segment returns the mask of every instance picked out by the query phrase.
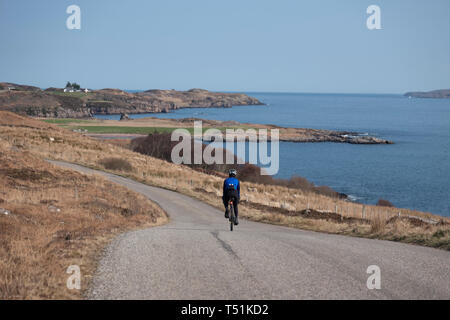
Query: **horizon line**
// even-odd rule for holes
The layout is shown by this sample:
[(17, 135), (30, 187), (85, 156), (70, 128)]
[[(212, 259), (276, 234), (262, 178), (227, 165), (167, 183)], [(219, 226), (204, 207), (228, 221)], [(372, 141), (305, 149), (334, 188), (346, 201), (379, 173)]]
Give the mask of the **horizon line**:
[[(272, 90), (232, 90), (226, 89), (224, 90), (206, 89), (194, 87), (187, 89), (176, 89), (172, 88), (168, 89), (159, 88), (137, 89), (122, 89), (115, 87), (109, 86), (101, 88), (87, 88), (92, 90), (113, 89), (117, 89), (125, 91), (137, 91), (160, 90), (166, 90), (187, 91), (193, 89), (201, 89), (213, 92), (234, 93), (249, 93), (282, 94), (317, 94), (340, 95), (403, 95), (408, 92), (422, 92), (435, 91), (433, 90), (411, 90), (403, 92), (331, 92), (309, 91), (294, 91)], [(36, 85), (38, 87), (42, 90), (50, 88), (55, 86), (43, 87)], [(13, 83), (19, 85), (28, 85), (30, 84)], [(10, 83), (14, 82), (0, 81), (1, 82)]]
[[(198, 89), (207, 90), (207, 91), (221, 93), (219, 92), (228, 93), (265, 93), (272, 94), (270, 93), (279, 94), (318, 94), (341, 95), (403, 95), (408, 92), (413, 92), (411, 91), (405, 91), (404, 93), (394, 92), (396, 93), (376, 92), (318, 92), (296, 91), (269, 91), (247, 90), (213, 90), (193, 87), (193, 88), (183, 90), (181, 89), (163, 89), (159, 88), (159, 89), (155, 88), (149, 89), (120, 89), (126, 91), (137, 91), (160, 90), (165, 90), (186, 91), (194, 89)], [(100, 89), (93, 89), (96, 90), (102, 90)]]

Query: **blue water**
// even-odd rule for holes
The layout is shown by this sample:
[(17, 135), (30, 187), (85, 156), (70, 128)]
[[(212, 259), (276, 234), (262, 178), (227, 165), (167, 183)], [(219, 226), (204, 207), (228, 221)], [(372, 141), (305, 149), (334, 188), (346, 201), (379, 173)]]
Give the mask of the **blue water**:
[[(450, 100), (440, 99), (409, 99), (399, 95), (311, 94), (261, 93), (248, 93), (267, 104), (266, 106), (243, 106), (226, 109), (221, 108), (203, 109), (199, 108), (178, 110), (168, 114), (132, 115), (136, 118), (150, 116), (161, 118), (178, 118), (193, 117), (218, 120), (235, 120), (241, 122), (272, 124), (281, 126), (354, 131), (365, 133), (394, 141), (395, 145), (357, 145), (330, 143), (300, 143), (280, 142), (280, 169), (277, 177), (288, 178), (294, 174), (305, 177), (319, 185), (327, 185), (338, 191), (354, 196), (358, 201), (373, 204), (380, 198), (387, 199), (397, 206), (450, 216)], [(109, 118), (118, 118), (118, 116), (105, 116)]]

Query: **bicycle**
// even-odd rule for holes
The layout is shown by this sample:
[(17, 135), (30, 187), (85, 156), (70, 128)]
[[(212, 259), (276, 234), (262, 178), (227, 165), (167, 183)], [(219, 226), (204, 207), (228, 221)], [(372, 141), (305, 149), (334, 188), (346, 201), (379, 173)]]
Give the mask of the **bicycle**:
[(233, 231), (234, 226), (235, 222), (235, 214), (233, 202), (233, 199), (230, 199), (228, 204), (230, 209), (229, 210), (229, 215), (230, 227), (230, 231)]

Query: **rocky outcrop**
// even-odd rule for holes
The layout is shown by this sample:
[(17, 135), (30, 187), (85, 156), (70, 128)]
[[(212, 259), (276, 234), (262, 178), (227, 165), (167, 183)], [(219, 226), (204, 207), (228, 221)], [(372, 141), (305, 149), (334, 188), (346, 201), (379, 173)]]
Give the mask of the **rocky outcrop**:
[(42, 118), (91, 118), (92, 114), (86, 109), (81, 108), (73, 109), (65, 108), (60, 106), (56, 107), (35, 107), (31, 106), (24, 109), (19, 107), (9, 110), (19, 114)]
[(74, 118), (84, 118), (92, 116), (90, 111), (83, 102), (78, 99), (71, 97), (60, 96), (46, 93), (40, 90), (22, 91), (23, 90), (11, 91), (0, 91), (0, 110), (11, 111), (20, 114), (36, 117)]
[[(279, 136), (278, 140), (286, 142), (309, 143), (326, 142), (357, 144), (395, 144), (392, 141), (371, 136), (363, 136), (342, 134), (341, 132), (325, 130), (307, 129), (297, 129), (297, 132), (293, 133), (289, 132), (291, 128), (280, 128)], [(225, 141), (229, 140), (231, 141), (235, 140), (242, 141), (251, 141), (258, 142), (259, 140), (258, 136), (254, 139), (252, 139), (244, 133), (245, 134), (237, 134), (229, 139), (225, 136), (223, 140)], [(213, 142), (213, 138), (207, 139), (203, 138), (203, 141)], [(271, 142), (270, 132), (266, 140)]]
[(445, 89), (441, 90), (437, 90), (426, 92), (411, 92), (405, 93), (405, 95), (403, 96), (418, 98), (437, 98), (441, 99), (450, 98), (450, 89)]
[(241, 93), (221, 93), (198, 89), (192, 89), (188, 91), (162, 90), (150, 90), (136, 93), (132, 93), (117, 89), (105, 89), (92, 91), (88, 93), (81, 92), (65, 93), (59, 88), (49, 88), (45, 90), (36, 87), (19, 85), (7, 83), (0, 83), (0, 110), (6, 110), (37, 117), (56, 117), (61, 118), (66, 117), (77, 118), (90, 117), (94, 114), (117, 114), (158, 113), (162, 112), (166, 113), (180, 108), (199, 107), (207, 108), (214, 107), (227, 107), (243, 105), (258, 105), (263, 104), (258, 100)]
[(38, 87), (26, 85), (21, 85), (12, 83), (2, 82), (0, 84), (0, 90), (13, 91), (40, 91), (42, 90)]
[(124, 113), (121, 113), (120, 115), (120, 119), (119, 119), (120, 121), (131, 120), (128, 114)]

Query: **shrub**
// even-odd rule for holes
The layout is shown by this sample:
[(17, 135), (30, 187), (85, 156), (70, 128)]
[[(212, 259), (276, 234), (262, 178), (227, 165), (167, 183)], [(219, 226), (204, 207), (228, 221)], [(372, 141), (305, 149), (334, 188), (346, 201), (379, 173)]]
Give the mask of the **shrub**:
[(133, 151), (153, 157), (168, 161), (171, 161), (171, 150), (178, 142), (171, 142), (171, 134), (167, 133), (158, 133), (154, 134), (150, 134), (146, 137), (141, 137), (133, 139), (131, 143), (131, 147)]
[(125, 171), (128, 172), (132, 170), (132, 166), (127, 160), (120, 158), (105, 158), (98, 162), (105, 168), (111, 170)]
[(390, 207), (394, 207), (394, 206), (390, 201), (383, 199), (380, 198), (377, 203), (376, 205), (379, 206)]
[[(225, 173), (232, 168), (237, 169), (238, 173), (238, 180), (262, 184), (282, 186), (309, 191), (328, 196), (335, 197), (346, 198), (346, 195), (340, 194), (328, 187), (324, 186), (316, 186), (305, 178), (298, 176), (293, 176), (289, 179), (278, 179), (271, 176), (261, 174), (261, 168), (255, 165), (247, 163), (243, 164), (225, 164), (226, 154), (226, 150), (223, 151), (223, 164), (191, 164), (187, 166), (205, 173), (217, 175), (221, 173)], [(171, 154), (173, 147), (177, 145), (178, 141), (171, 141), (171, 133), (152, 133), (147, 136), (133, 139), (131, 143), (131, 149), (136, 152), (171, 162)], [(191, 144), (191, 150), (194, 150), (194, 143), (198, 143), (192, 139)], [(202, 150), (206, 149), (206, 144), (202, 144)], [(237, 157), (234, 155), (234, 163), (237, 163)], [(193, 161), (193, 151), (191, 157), (191, 163), (195, 162)]]
[(314, 184), (306, 179), (306, 178), (294, 175), (288, 180), (287, 185), (287, 186), (291, 188), (304, 189), (312, 189), (314, 186)]

